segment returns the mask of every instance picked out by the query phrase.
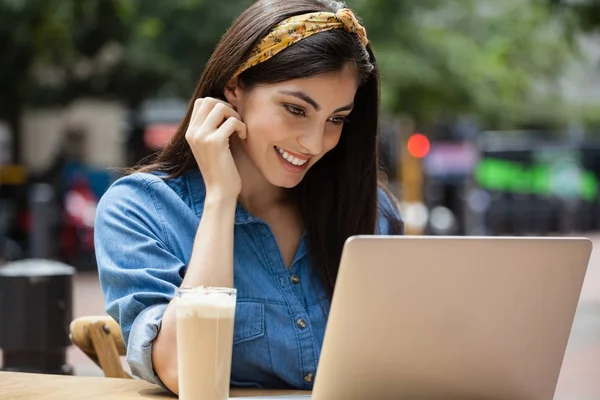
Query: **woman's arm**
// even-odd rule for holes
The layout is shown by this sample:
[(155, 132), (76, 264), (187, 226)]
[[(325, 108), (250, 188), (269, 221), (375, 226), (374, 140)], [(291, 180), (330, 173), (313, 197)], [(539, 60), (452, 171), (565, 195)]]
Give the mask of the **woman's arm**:
[(233, 287), (233, 236), (236, 202), (235, 198), (207, 196), (189, 262), (181, 257), (173, 248), (173, 224), (166, 210), (183, 209), (173, 215), (181, 215), (188, 207), (179, 197), (161, 178), (147, 174), (135, 174), (120, 179), (104, 195), (99, 203), (95, 228), (96, 254), (100, 279), (108, 313), (119, 323), (127, 349), (127, 360), (134, 376), (162, 385), (176, 393), (178, 388), (177, 360), (174, 309), (171, 304), (174, 293), (178, 287), (205, 286)]
[[(228, 287), (233, 287), (233, 235), (236, 198), (206, 198), (203, 213), (195, 239), (190, 263), (181, 287), (209, 286)], [(178, 377), (176, 343), (176, 331), (175, 308), (172, 300), (164, 313), (160, 330), (152, 346), (152, 362), (156, 373), (164, 384), (174, 393), (178, 393)]]
[(189, 207), (161, 178), (151, 174), (134, 174), (120, 179), (103, 196), (98, 207), (95, 230), (96, 253), (100, 278), (108, 313), (119, 322), (127, 348), (127, 360), (135, 376), (160, 384), (177, 393), (178, 383), (174, 308), (171, 303), (177, 287), (210, 286), (233, 287), (233, 238), (235, 211), (241, 182), (229, 148), (229, 137), (236, 132), (241, 139), (245, 138), (245, 126), (231, 106), (219, 100), (199, 98), (196, 102), (186, 138), (199, 163), (206, 189), (204, 196), (204, 207), (189, 261), (184, 258), (171, 244), (178, 241), (173, 236), (178, 227), (172, 218), (190, 212)]
[(126, 358), (133, 375), (153, 383), (164, 385), (154, 371), (151, 358), (152, 343), (158, 333), (164, 312), (177, 289), (182, 283), (187, 260), (172, 246), (176, 243), (167, 210), (179, 210), (170, 215), (185, 215), (186, 209), (192, 219), (194, 212), (159, 176), (139, 173), (119, 178), (99, 200), (95, 224), (95, 249), (100, 281), (105, 301), (106, 312), (118, 322), (127, 348)]
[[(243, 140), (246, 135), (246, 127), (232, 105), (217, 99), (203, 98), (195, 101), (190, 123), (186, 132), (186, 139), (201, 171), (206, 187), (206, 196), (203, 214), (196, 234), (191, 259), (181, 287), (209, 286), (222, 287), (233, 287), (233, 239), (234, 221), (237, 198), (241, 190), (241, 180), (230, 150), (229, 138), (235, 133)], [(176, 325), (173, 301), (171, 301), (163, 316), (162, 325), (152, 348), (152, 363), (157, 374), (166, 386), (174, 392), (178, 394), (178, 382), (176, 344)]]

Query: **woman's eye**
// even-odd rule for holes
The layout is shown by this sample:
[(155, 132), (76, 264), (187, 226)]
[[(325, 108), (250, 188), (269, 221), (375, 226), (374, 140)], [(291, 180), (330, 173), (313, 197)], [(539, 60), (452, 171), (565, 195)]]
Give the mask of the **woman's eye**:
[(294, 115), (299, 116), (306, 116), (306, 115), (305, 111), (301, 108), (290, 105), (284, 105), (288, 112), (289, 112)]
[(332, 117), (331, 119), (330, 117), (330, 122), (331, 122), (335, 125), (341, 125), (347, 122), (347, 118), (345, 117)]

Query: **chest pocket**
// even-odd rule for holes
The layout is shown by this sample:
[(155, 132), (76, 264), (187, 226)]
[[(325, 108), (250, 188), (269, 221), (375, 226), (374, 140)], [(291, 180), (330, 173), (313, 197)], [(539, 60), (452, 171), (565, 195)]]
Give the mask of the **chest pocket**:
[(262, 386), (262, 382), (266, 382), (273, 373), (273, 368), (269, 349), (268, 340), (265, 330), (265, 309), (264, 304), (258, 301), (250, 301), (241, 299), (237, 301), (234, 330), (234, 338), (232, 360), (232, 369), (231, 374), (232, 384), (243, 386)]

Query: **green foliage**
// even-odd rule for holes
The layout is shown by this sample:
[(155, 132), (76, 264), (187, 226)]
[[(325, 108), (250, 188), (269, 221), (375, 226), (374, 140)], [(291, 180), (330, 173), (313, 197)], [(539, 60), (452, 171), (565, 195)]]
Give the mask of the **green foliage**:
[[(467, 115), (478, 117), (486, 127), (501, 128), (538, 120), (561, 124), (566, 114), (555, 110), (564, 110), (555, 82), (566, 61), (574, 57), (573, 39), (578, 21), (571, 11), (557, 5), (562, 0), (419, 0), (349, 0), (349, 4), (363, 18), (382, 73), (382, 100), (387, 114), (408, 114), (425, 123), (450, 116)], [(7, 93), (16, 93), (29, 104), (64, 103), (83, 95), (115, 98), (134, 106), (147, 97), (162, 94), (188, 97), (218, 40), (232, 21), (253, 0), (177, 0), (163, 1), (115, 0), (0, 0), (0, 45), (4, 46), (0, 56), (0, 82)]]
[(556, 10), (566, 11), (571, 13), (578, 20), (577, 25), (579, 29), (590, 32), (599, 31), (600, 29), (600, 0), (581, 0), (577, 1), (569, 0), (548, 0), (553, 8)]
[(7, 43), (8, 47), (0, 56), (0, 81), (21, 93), (29, 104), (65, 103), (83, 95), (116, 98), (130, 105), (134, 105), (159, 91), (188, 96), (219, 38), (237, 15), (250, 4), (251, 0), (242, 1), (204, 0), (173, 0), (161, 2), (134, 0), (0, 0), (0, 43)]
[(407, 113), (424, 122), (457, 113), (478, 116), (486, 125), (496, 127), (509, 126), (520, 123), (534, 107), (540, 109), (539, 102), (557, 96), (555, 82), (567, 60), (573, 57), (572, 37), (568, 33), (569, 20), (563, 14), (553, 13), (545, 2), (534, 0), (474, 0), (414, 2), (407, 0), (393, 2), (357, 0), (355, 7), (363, 17), (381, 66), (383, 104), (390, 113)]

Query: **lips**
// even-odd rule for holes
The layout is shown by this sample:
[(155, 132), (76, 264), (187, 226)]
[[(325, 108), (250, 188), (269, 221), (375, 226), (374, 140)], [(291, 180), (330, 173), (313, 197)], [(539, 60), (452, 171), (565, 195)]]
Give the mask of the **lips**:
[(297, 155), (275, 146), (274, 150), (283, 168), (289, 172), (294, 173), (303, 173), (308, 168), (309, 164), (309, 158), (301, 158)]
[(298, 167), (302, 166), (308, 162), (308, 159), (302, 159), (291, 154), (285, 150), (282, 149), (276, 146), (275, 147), (275, 148), (279, 153), (284, 160), (293, 165)]

